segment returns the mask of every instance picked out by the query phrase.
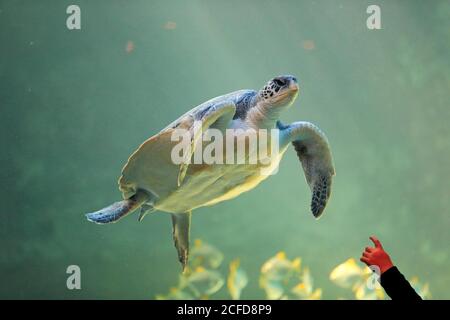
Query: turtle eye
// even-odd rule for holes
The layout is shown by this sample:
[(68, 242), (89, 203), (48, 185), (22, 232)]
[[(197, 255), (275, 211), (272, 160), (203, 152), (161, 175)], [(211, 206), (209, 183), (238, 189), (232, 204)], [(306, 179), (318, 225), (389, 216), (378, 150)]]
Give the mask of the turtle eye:
[(273, 81), (276, 85), (280, 86), (284, 86), (285, 85), (285, 81), (284, 81), (280, 79), (274, 79)]

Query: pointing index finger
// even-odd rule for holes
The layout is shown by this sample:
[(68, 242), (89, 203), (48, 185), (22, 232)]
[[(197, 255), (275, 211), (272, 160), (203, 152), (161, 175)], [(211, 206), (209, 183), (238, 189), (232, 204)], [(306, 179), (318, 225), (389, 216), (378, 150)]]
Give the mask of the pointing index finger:
[(370, 239), (374, 244), (375, 246), (375, 248), (381, 248), (381, 249), (383, 248), (381, 243), (379, 239), (375, 236), (371, 236)]

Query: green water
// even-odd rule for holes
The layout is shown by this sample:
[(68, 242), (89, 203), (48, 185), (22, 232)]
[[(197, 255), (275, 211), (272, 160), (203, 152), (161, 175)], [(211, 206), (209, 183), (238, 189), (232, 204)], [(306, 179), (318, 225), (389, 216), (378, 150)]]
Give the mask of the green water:
[[(289, 149), (277, 173), (254, 190), (228, 202), (194, 211), (192, 237), (203, 239), (223, 250), (226, 263), (237, 256), (251, 279), (241, 298), (264, 298), (258, 284), (259, 266), (281, 249), (290, 257), (300, 256), (310, 268), (317, 287), (323, 288), (323, 298), (352, 297), (348, 292), (335, 286), (327, 279), (333, 267), (351, 257), (358, 258), (370, 235), (376, 233), (403, 273), (429, 283), (434, 299), (450, 299), (450, 211), (449, 167), (450, 147), (450, 1), (376, 1), (381, 7), (382, 30), (366, 29), (366, 7), (375, 1), (161, 1), (76, 1), (81, 9), (81, 30), (66, 29), (66, 7), (74, 1), (0, 1), (0, 131), (1, 147), (0, 298), (127, 298), (150, 299), (177, 283), (180, 268), (172, 242), (170, 216), (158, 213), (138, 223), (136, 214), (113, 225), (100, 226), (87, 222), (83, 214), (121, 199), (116, 182), (125, 161), (141, 142), (194, 106), (214, 96), (244, 88), (258, 89), (273, 76), (287, 73), (297, 75), (302, 92), (293, 107), (282, 116), (282, 121), (310, 120), (325, 130), (332, 147), (337, 173), (330, 202), (322, 219), (315, 221), (309, 211), (310, 193), (294, 151)], [(82, 270), (81, 290), (66, 289), (67, 265), (78, 264)], [(227, 298), (225, 289), (215, 297)]]

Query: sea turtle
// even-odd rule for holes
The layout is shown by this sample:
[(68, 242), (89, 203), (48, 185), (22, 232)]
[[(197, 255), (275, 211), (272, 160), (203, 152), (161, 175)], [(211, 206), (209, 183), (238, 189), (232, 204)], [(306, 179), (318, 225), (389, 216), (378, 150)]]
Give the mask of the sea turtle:
[[(188, 260), (191, 211), (196, 208), (215, 204), (235, 197), (244, 192), (252, 189), (270, 175), (261, 173), (262, 164), (217, 164), (189, 164), (196, 146), (203, 138), (193, 130), (195, 123), (200, 123), (204, 133), (213, 128), (222, 132), (231, 130), (239, 133), (248, 130), (278, 129), (279, 152), (271, 158), (271, 163), (267, 167), (271, 170), (275, 170), (288, 146), (292, 143), (302, 164), (305, 175), (312, 192), (311, 211), (316, 218), (320, 217), (329, 198), (332, 179), (335, 173), (331, 152), (327, 138), (321, 130), (309, 122), (295, 122), (289, 125), (282, 124), (278, 119), (281, 113), (291, 105), (298, 95), (299, 88), (297, 80), (294, 76), (285, 75), (272, 78), (261, 90), (241, 90), (214, 98), (192, 109), (158, 133), (147, 140), (132, 154), (123, 169), (118, 183), (124, 199), (98, 211), (86, 215), (88, 220), (99, 224), (112, 223), (140, 208), (139, 222), (148, 213), (156, 210), (171, 213), (173, 228), (173, 236), (179, 259), (184, 270)], [(172, 150), (179, 142), (172, 139), (175, 130), (187, 130), (193, 147), (185, 155), (187, 160), (179, 164), (173, 163)]]

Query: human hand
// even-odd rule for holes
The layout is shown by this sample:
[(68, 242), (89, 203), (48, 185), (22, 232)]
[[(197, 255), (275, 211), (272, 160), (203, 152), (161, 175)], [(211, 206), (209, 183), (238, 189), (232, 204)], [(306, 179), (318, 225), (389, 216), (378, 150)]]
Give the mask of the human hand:
[(380, 241), (374, 236), (370, 236), (370, 240), (374, 243), (375, 247), (366, 247), (364, 252), (362, 254), (360, 261), (364, 262), (368, 266), (375, 265), (379, 267), (381, 275), (382, 274), (393, 266), (392, 262), (389, 255), (385, 252)]

